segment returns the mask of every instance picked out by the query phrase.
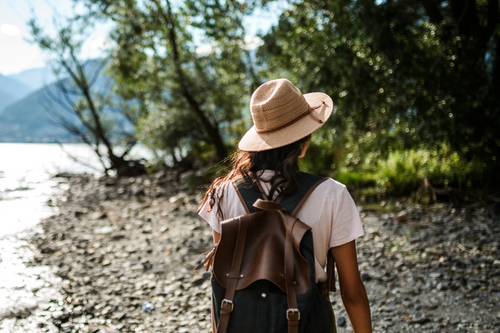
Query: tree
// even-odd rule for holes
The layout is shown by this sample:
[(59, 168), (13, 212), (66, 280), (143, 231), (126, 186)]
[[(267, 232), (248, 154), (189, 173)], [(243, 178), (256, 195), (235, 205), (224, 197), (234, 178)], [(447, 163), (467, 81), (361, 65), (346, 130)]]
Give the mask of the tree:
[[(45, 32), (34, 18), (29, 21), (32, 41), (52, 57), (54, 74), (58, 77), (55, 91), (46, 88), (47, 96), (45, 100), (49, 114), (53, 117), (56, 123), (91, 147), (101, 162), (107, 174), (109, 170), (115, 170), (118, 176), (125, 176), (143, 174), (145, 170), (143, 165), (137, 161), (127, 160), (126, 157), (137, 141), (134, 134), (135, 117), (132, 104), (126, 104), (108, 92), (112, 81), (104, 78), (101, 73), (107, 62), (106, 60), (84, 60), (80, 58), (81, 48), (84, 40), (85, 32), (89, 22), (79, 22), (73, 19), (68, 19), (64, 26), (55, 19), (56, 37), (51, 37)], [(117, 153), (119, 144), (124, 147), (123, 152)], [(104, 154), (101, 150), (104, 145)]]
[(249, 55), (245, 50), (244, 31), (241, 22), (242, 18), (251, 8), (242, 1), (209, 2), (205, 1), (186, 1), (182, 3), (165, 0), (112, 2), (101, 0), (82, 0), (92, 12), (97, 12), (105, 19), (117, 23), (111, 35), (117, 46), (112, 55), (112, 66), (115, 79), (130, 91), (140, 91), (145, 94), (149, 109), (148, 117), (142, 119), (140, 127), (143, 141), (170, 152), (174, 157), (176, 152), (207, 142), (214, 146), (218, 158), (223, 159), (228, 156), (227, 142), (242, 121), (241, 112), (249, 94), (248, 86), (258, 83)]
[(419, 146), (435, 147), (445, 142), (465, 160), (480, 160), (483, 167), (471, 181), (477, 185), (494, 187), (500, 185), (499, 167), (500, 141), (497, 134), (500, 123), (500, 53), (500, 34), (498, 22), (499, 4), (497, 0), (483, 1), (464, 0), (441, 1), (428, 0), (388, 1), (377, 2), (368, 0), (361, 1), (342, 0), (338, 1), (296, 1), (281, 15), (279, 24), (263, 37), (265, 43), (260, 51), (260, 58), (268, 64), (269, 73), (286, 73), (306, 91), (321, 90), (333, 96), (336, 107), (331, 126), (324, 129), (322, 135), (344, 142), (349, 140), (363, 144), (369, 134), (371, 144), (369, 148), (385, 154), (396, 148), (406, 149)]

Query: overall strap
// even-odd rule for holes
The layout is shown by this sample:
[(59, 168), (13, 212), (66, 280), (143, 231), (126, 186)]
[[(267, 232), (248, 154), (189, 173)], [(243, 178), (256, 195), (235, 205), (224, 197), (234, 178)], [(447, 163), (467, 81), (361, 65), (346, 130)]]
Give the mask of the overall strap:
[(326, 269), (327, 274), (327, 278), (326, 282), (327, 290), (330, 292), (334, 292), (336, 291), (335, 280), (335, 263), (333, 255), (331, 251), (331, 249), (328, 250), (327, 259), (327, 271)]
[(255, 210), (253, 205), (258, 199), (267, 200), (267, 196), (264, 197), (265, 194), (258, 181), (254, 181), (249, 177), (243, 177), (232, 182), (232, 184), (236, 191), (240, 200), (244, 207), (247, 214), (253, 213)]
[[(289, 214), (293, 215), (296, 214), (312, 191), (320, 184), (328, 178), (321, 177), (302, 172), (297, 176), (298, 186), (295, 192), (278, 198), (279, 204), (285, 208)], [(233, 182), (233, 185), (247, 213), (253, 213), (255, 210), (253, 206), (254, 202), (258, 199), (269, 200), (261, 188), (259, 180), (254, 182), (250, 177), (243, 177)]]

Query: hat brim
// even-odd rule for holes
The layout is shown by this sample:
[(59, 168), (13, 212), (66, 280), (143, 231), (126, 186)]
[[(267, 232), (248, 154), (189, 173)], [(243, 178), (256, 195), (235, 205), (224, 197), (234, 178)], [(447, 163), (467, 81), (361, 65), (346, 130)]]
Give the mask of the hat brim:
[[(310, 107), (314, 108), (320, 105), (321, 106), (313, 110), (314, 116), (308, 115), (289, 125), (281, 129), (272, 132), (262, 133), (257, 133), (255, 126), (252, 126), (242, 138), (238, 144), (238, 148), (243, 151), (263, 151), (272, 149), (282, 147), (299, 140), (309, 135), (321, 127), (331, 115), (333, 110), (333, 100), (326, 94), (318, 92), (313, 93), (308, 93), (303, 95)], [(321, 120), (319, 121), (315, 117)]]

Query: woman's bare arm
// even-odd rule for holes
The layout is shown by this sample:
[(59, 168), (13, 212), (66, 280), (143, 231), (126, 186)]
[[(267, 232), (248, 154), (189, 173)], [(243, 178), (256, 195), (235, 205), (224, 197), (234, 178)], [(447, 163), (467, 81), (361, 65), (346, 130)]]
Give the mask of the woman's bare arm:
[(216, 232), (216, 231), (213, 230), (213, 235), (214, 245), (218, 243), (220, 239), (221, 235), (221, 234)]
[(354, 240), (348, 243), (331, 249), (338, 270), (340, 290), (342, 299), (353, 329), (355, 333), (372, 333), (370, 308), (365, 288), (361, 280), (358, 268), (355, 242)]

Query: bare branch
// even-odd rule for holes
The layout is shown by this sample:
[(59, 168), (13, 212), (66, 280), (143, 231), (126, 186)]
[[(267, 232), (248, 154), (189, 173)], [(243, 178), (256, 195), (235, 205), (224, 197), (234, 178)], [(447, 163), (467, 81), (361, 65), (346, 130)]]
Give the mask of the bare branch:
[(93, 76), (90, 80), (89, 86), (93, 86), (97, 80), (100, 74), (104, 68), (108, 61), (109, 60), (101, 60), (100, 62), (99, 60), (99, 65), (97, 69), (95, 69)]

